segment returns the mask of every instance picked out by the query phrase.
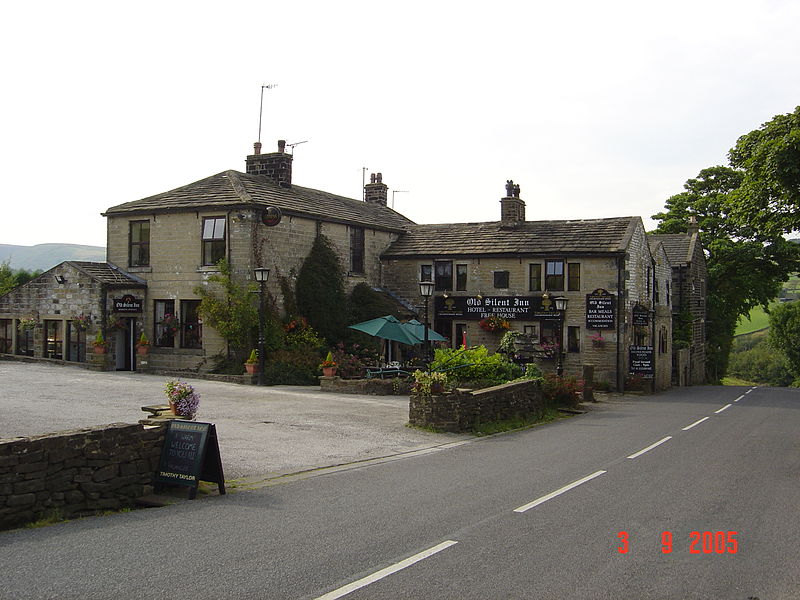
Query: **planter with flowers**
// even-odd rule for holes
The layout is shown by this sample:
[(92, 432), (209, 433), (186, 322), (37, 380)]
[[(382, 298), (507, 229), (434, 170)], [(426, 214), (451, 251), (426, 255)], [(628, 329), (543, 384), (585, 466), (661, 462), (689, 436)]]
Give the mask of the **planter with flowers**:
[(256, 349), (252, 349), (252, 350), (248, 358), (244, 364), (247, 374), (253, 375), (258, 373), (258, 353)]
[(190, 384), (177, 380), (171, 380), (166, 382), (165, 393), (168, 400), (170, 407), (175, 415), (183, 417), (190, 420), (194, 419), (198, 409), (200, 401), (200, 396)]
[(429, 396), (442, 394), (445, 390), (445, 385), (447, 381), (447, 375), (442, 372), (417, 370), (413, 374), (415, 381), (412, 390), (416, 396)]
[(92, 343), (94, 350), (94, 354), (106, 354), (108, 347), (108, 342), (105, 340), (101, 331), (98, 331), (97, 335)]
[(538, 358), (549, 359), (554, 359), (558, 354), (560, 347), (558, 343), (552, 342), (542, 342), (536, 347), (535, 347)]
[(140, 355), (148, 355), (150, 350), (150, 343), (144, 332), (142, 332), (137, 343), (137, 353)]
[(171, 314), (167, 313), (159, 323), (165, 333), (170, 336), (174, 336), (178, 331), (180, 327), (180, 322), (176, 315)]
[(479, 324), (480, 328), (486, 331), (493, 332), (504, 332), (510, 329), (510, 322), (497, 316), (492, 315), (480, 321)]
[(594, 348), (604, 348), (606, 344), (606, 340), (599, 331), (588, 337), (591, 341)]
[(320, 363), (319, 367), (322, 371), (324, 377), (332, 377), (336, 375), (337, 369), (338, 364), (334, 361), (333, 356), (331, 351), (329, 351), (325, 359)]
[(72, 323), (76, 330), (83, 332), (87, 330), (92, 321), (91, 316), (89, 315), (81, 314), (73, 318)]
[(33, 316), (28, 317), (23, 317), (18, 320), (18, 328), (23, 331), (30, 330), (34, 329), (40, 325), (37, 318)]

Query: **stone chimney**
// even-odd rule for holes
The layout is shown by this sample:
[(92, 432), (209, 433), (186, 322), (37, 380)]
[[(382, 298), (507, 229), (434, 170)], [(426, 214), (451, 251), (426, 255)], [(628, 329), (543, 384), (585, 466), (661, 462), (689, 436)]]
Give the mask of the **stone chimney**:
[(292, 166), (293, 156), (285, 152), (285, 148), (286, 144), (285, 140), (278, 140), (278, 152), (261, 154), (261, 145), (258, 141), (254, 145), (254, 154), (246, 157), (246, 173), (254, 175), (264, 175), (283, 187), (291, 187), (292, 177)]
[(382, 182), (382, 173), (372, 173), (370, 176), (370, 182), (364, 186), (364, 198), (367, 203), (387, 206), (388, 192), (388, 186)]
[(501, 224), (507, 225), (524, 222), (526, 220), (525, 211), (525, 203), (520, 197), (520, 186), (513, 183), (513, 180), (508, 180), (506, 184), (506, 196), (500, 200), (501, 206)]
[(695, 215), (690, 215), (687, 228), (687, 234), (691, 236), (699, 233), (699, 225), (697, 219)]

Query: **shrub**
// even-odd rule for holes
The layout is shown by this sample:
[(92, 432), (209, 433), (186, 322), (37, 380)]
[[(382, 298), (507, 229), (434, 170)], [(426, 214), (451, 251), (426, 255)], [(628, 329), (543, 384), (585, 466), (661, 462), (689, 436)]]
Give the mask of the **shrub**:
[(306, 348), (292, 348), (273, 352), (265, 365), (264, 380), (267, 385), (313, 385), (318, 383), (318, 368), (320, 356), (317, 352), (313, 352)]
[(431, 365), (432, 370), (445, 372), (451, 382), (455, 381), (464, 382), (483, 381), (495, 385), (507, 382), (520, 377), (523, 372), (522, 368), (515, 364), (510, 362), (501, 354), (490, 354), (484, 345), (465, 349), (461, 348), (457, 349), (441, 348), (435, 350), (434, 360)]
[(579, 401), (579, 394), (582, 390), (583, 382), (578, 380), (574, 376), (560, 377), (551, 373), (546, 373), (544, 377), (542, 388), (545, 400), (551, 406), (558, 406), (575, 407)]
[(333, 360), (338, 364), (337, 373), (341, 378), (359, 378), (364, 377), (366, 366), (371, 365), (376, 365), (379, 361), (379, 357), (375, 350), (367, 346), (359, 344), (351, 344), (346, 346), (341, 342), (332, 350)]

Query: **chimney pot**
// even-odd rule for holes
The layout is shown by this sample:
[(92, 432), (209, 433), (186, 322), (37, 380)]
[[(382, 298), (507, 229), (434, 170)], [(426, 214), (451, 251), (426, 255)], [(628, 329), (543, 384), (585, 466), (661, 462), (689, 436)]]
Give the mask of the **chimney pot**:
[(278, 140), (278, 151), (282, 153), (285, 152), (286, 141), (284, 140)]
[(366, 203), (377, 204), (383, 206), (387, 206), (388, 194), (388, 186), (382, 182), (382, 173), (371, 173), (370, 178), (370, 182), (364, 186), (364, 199)]
[(260, 155), (262, 146), (261, 142), (258, 142), (254, 143), (254, 155)]

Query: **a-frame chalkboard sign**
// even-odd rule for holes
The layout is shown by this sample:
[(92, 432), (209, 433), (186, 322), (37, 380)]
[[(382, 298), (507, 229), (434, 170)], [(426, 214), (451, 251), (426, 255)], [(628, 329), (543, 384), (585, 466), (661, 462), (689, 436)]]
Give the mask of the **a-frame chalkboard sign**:
[(217, 483), (221, 495), (225, 494), (224, 478), (215, 424), (177, 420), (172, 420), (168, 422), (158, 470), (156, 473), (155, 484), (190, 486), (189, 499), (195, 499), (200, 480)]

